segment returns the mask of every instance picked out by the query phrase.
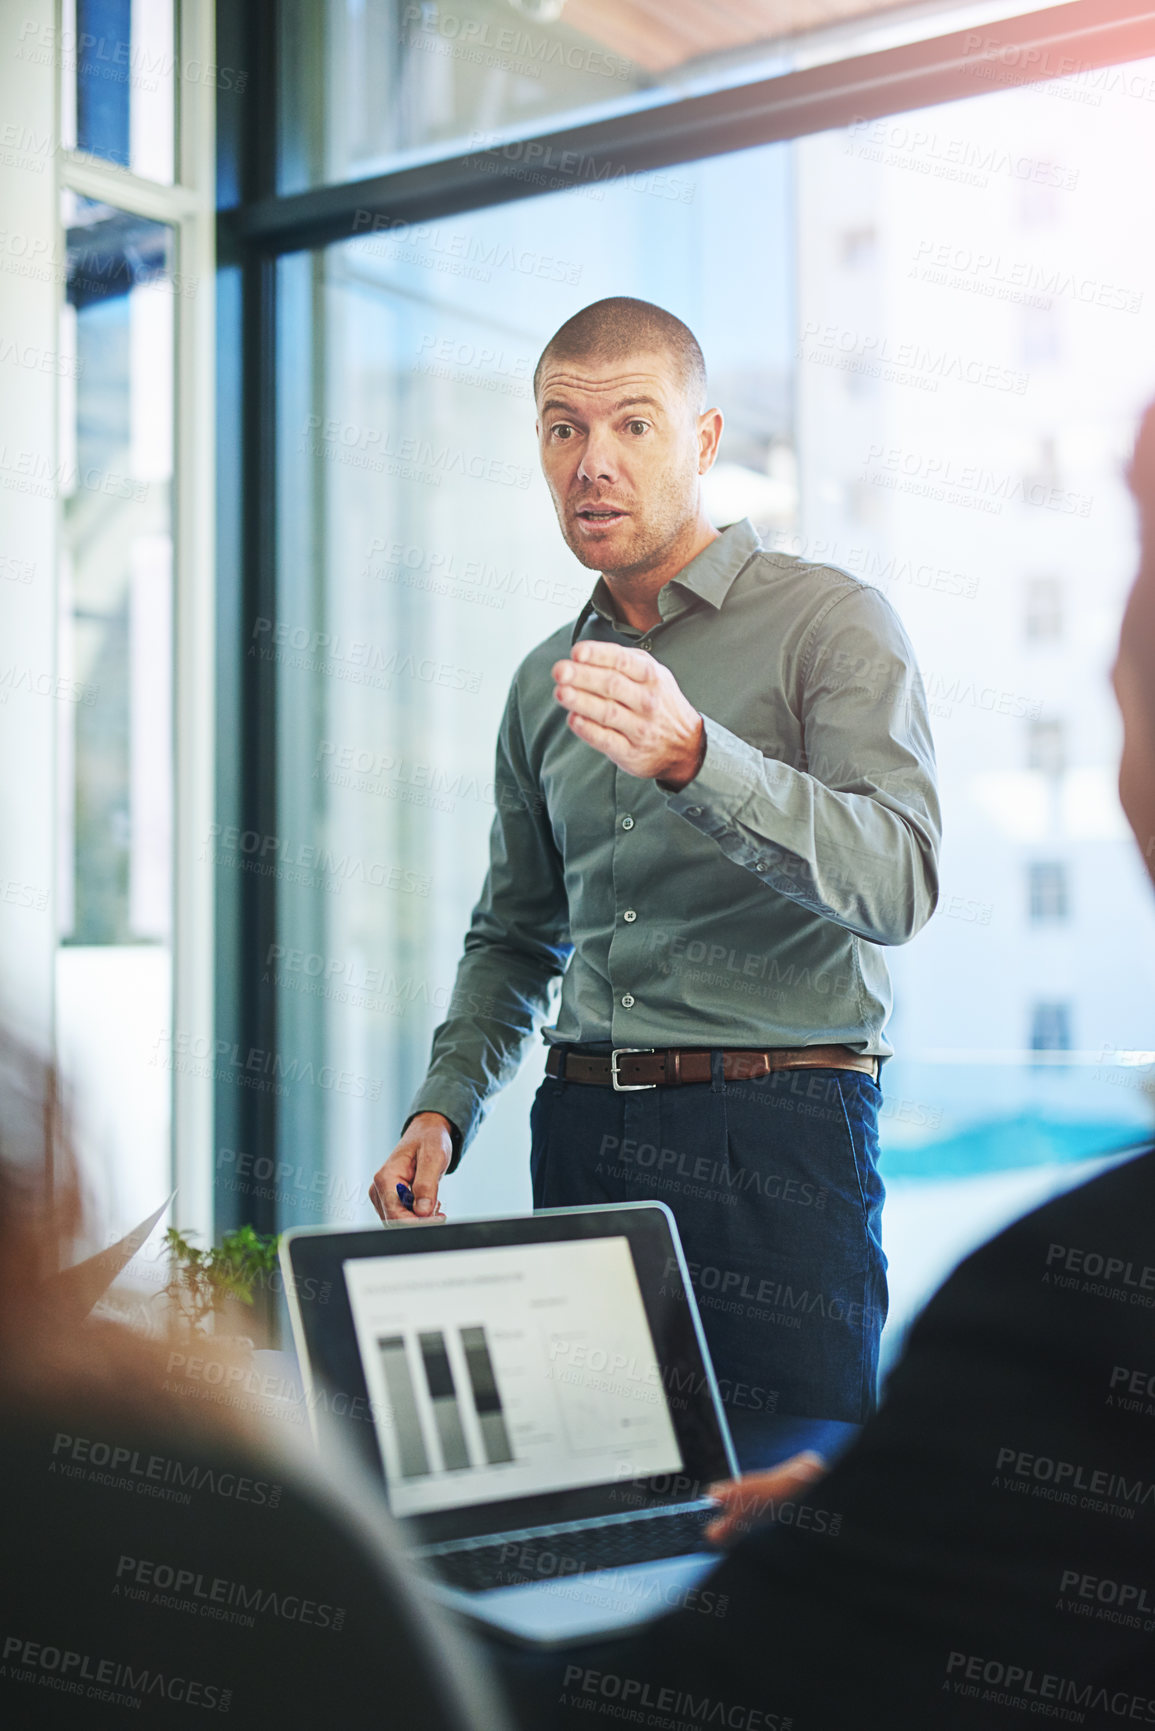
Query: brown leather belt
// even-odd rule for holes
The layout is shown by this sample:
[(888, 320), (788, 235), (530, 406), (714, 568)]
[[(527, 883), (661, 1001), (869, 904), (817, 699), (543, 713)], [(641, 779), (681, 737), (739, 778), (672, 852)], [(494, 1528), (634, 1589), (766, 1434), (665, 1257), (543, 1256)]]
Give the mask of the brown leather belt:
[[(711, 1078), (711, 1052), (707, 1050), (617, 1048), (611, 1054), (591, 1054), (554, 1044), (549, 1050), (546, 1063), (546, 1075), (569, 1082), (608, 1086), (621, 1091), (709, 1082)], [(732, 1050), (723, 1052), (723, 1078), (728, 1081), (752, 1080), (781, 1070), (831, 1068), (868, 1074), (877, 1082), (878, 1060), (839, 1044), (763, 1050)]]

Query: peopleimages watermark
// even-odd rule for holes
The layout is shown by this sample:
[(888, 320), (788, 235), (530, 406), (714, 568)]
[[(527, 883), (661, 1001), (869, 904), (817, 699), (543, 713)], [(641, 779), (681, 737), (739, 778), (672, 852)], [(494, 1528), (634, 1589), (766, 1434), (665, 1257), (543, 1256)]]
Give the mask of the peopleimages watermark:
[(415, 372), (499, 394), (528, 400), (532, 394), (532, 358), (525, 355), (508, 356), (501, 346), (469, 342), (425, 332), (418, 341), (418, 356), (412, 365)]
[(393, 648), (389, 649), (362, 638), (343, 639), (340, 634), (311, 629), (284, 620), (259, 617), (254, 620), (248, 656), (278, 662), (307, 671), (331, 675), (384, 690), (391, 688), (394, 677), (407, 677), (415, 681), (474, 694), (480, 690), (483, 674), (479, 671)]
[(343, 1630), (346, 1608), (319, 1601), (301, 1593), (249, 1585), (224, 1577), (207, 1575), (195, 1567), (121, 1553), (116, 1566), (113, 1593), (161, 1608), (188, 1610), (202, 1617), (254, 1627), (256, 1616), (270, 1616), (278, 1620), (336, 1632)]
[(0, 666), (0, 704), (6, 703), (12, 694), (18, 692), (64, 702), (91, 707), (96, 703), (101, 687), (64, 674), (37, 670), (14, 662), (6, 666)]
[(1136, 1509), (1155, 1506), (1155, 1483), (1104, 1468), (1086, 1468), (1082, 1463), (1046, 1456), (1004, 1445), (996, 1452), (994, 1488), (1038, 1497), (1067, 1506), (1134, 1521)]
[(411, 975), (399, 977), (382, 967), (370, 966), (360, 958), (348, 960), (275, 944), (269, 947), (262, 981), (312, 996), (400, 1016), (409, 1004), (419, 1001), (442, 1009), (448, 1005), (449, 989)]
[(865, 460), (868, 465), (877, 465), (864, 478), (871, 484), (920, 495), (938, 502), (957, 504), (993, 515), (1001, 514), (1004, 504), (1017, 503), (1085, 518), (1090, 516), (1094, 497), (1057, 486), (1047, 481), (990, 469), (980, 464), (957, 464), (952, 458), (876, 443), (869, 447)]
[(0, 903), (40, 912), (46, 911), (49, 904), (49, 894), (47, 888), (27, 883), (17, 879), (0, 880)]
[(64, 1693), (139, 1710), (146, 1698), (158, 1698), (177, 1704), (225, 1714), (230, 1710), (232, 1689), (118, 1659), (97, 1656), (14, 1633), (5, 1637), (2, 1660), (6, 1675), (12, 1681), (51, 1687)]
[[(592, 1668), (575, 1663), (565, 1666), (561, 1702), (581, 1708), (595, 1708), (599, 1702), (612, 1702), (643, 1724), (662, 1725), (672, 1722), (654, 1715), (674, 1715), (673, 1724), (681, 1731), (682, 1724), (726, 1727), (730, 1731), (791, 1731), (793, 1719), (766, 1708), (726, 1701), (705, 1692), (701, 1697), (679, 1687), (660, 1686), (656, 1682)], [(640, 1709), (647, 1709), (646, 1717), (641, 1718)]]
[(14, 58), (37, 64), (56, 64), (66, 71), (81, 70), (87, 80), (100, 78), (152, 92), (159, 89), (161, 82), (174, 77), (185, 83), (211, 85), (220, 90), (245, 91), (249, 77), (248, 72), (193, 58), (182, 58), (171, 50), (152, 51), (143, 43), (40, 23), (27, 17), (22, 23)]
[(777, 1409), (778, 1391), (762, 1385), (722, 1378), (712, 1385), (706, 1375), (674, 1364), (663, 1368), (655, 1359), (638, 1359), (636, 1355), (627, 1355), (616, 1347), (602, 1347), (589, 1340), (571, 1341), (555, 1334), (550, 1340), (547, 1379), (659, 1406), (663, 1397), (674, 1410), (684, 1410), (713, 1385), (726, 1406), (747, 1410), (773, 1412)]
[(302, 454), (331, 459), (365, 470), (439, 486), (444, 477), (453, 475), (526, 490), (532, 479), (531, 468), (496, 457), (489, 452), (468, 452), (461, 447), (413, 435), (396, 435), (390, 430), (360, 423), (309, 414), (302, 430), (299, 447)]
[(29, 585), (34, 581), (37, 570), (36, 561), (0, 553), (0, 580)]
[(598, 1146), (598, 1161), (614, 1157), (633, 1169), (652, 1171), (656, 1178), (681, 1178), (726, 1192), (754, 1191), (770, 1200), (801, 1207), (825, 1208), (829, 1193), (825, 1187), (781, 1173), (772, 1173), (741, 1166), (703, 1154), (694, 1154), (634, 1138), (605, 1134)]
[(374, 1101), (381, 1097), (382, 1079), (367, 1077), (354, 1072), (256, 1046), (242, 1048), (238, 1042), (179, 1029), (172, 1031), (165, 1029), (158, 1036), (149, 1065), (218, 1081), (226, 1081), (283, 1098), (288, 1092), (288, 1084), (319, 1087), (324, 1090)]
[(1039, 1672), (1035, 1667), (955, 1650), (947, 1654), (945, 1674), (953, 1693), (962, 1697), (1021, 1708), (1029, 1705), (1030, 1712), (1081, 1723), (1087, 1710), (1104, 1711), (1122, 1719), (1155, 1723), (1155, 1700), (1095, 1683), (1082, 1683), (1057, 1673)]
[(187, 298), (195, 298), (200, 280), (192, 275), (170, 272), (163, 264), (155, 268), (147, 266), (136, 256), (73, 248), (60, 252), (53, 239), (29, 234), (20, 230), (0, 228), (0, 270), (31, 280), (79, 289), (108, 292), (111, 285), (122, 286), (124, 290), (147, 285)]
[(1043, 95), (1100, 106), (1104, 95), (1120, 95), (1135, 100), (1155, 103), (1155, 77), (1128, 65), (1102, 65), (1059, 53), (1053, 48), (1006, 41), (974, 31), (964, 39), (964, 55), (972, 60), (964, 69), (969, 75), (1008, 87), (1029, 89)]
[(865, 547), (843, 546), (837, 541), (821, 537), (808, 538), (791, 531), (773, 530), (765, 538), (766, 550), (846, 570), (873, 584), (904, 583), (915, 589), (971, 600), (977, 596), (980, 580), (978, 575), (966, 574), (925, 561), (917, 561)]
[[(447, 274), (485, 283), (491, 281), (495, 270), (509, 269), (515, 274), (577, 287), (584, 271), (581, 264), (465, 230), (452, 230), (439, 223), (415, 223), (403, 218), (394, 218), (364, 210), (355, 211), (351, 233), (357, 236), (389, 236), (388, 240), (358, 242), (358, 250), (369, 257), (386, 257), (395, 262), (412, 263)], [(421, 248), (430, 256), (422, 257)]]
[(575, 188), (600, 201), (603, 197), (606, 183), (622, 183), (635, 190), (667, 200), (691, 204), (696, 194), (696, 183), (662, 171), (634, 170), (627, 165), (541, 140), (510, 140), (498, 131), (474, 131), (469, 138), (469, 148), (491, 154), (463, 158), (465, 166), (484, 172), (496, 172), (506, 177), (556, 190)]
[(856, 119), (850, 125), (842, 147), (846, 153), (891, 166), (899, 166), (937, 178), (981, 188), (989, 186), (992, 175), (1067, 190), (1076, 190), (1080, 172), (1048, 159), (1010, 152), (997, 144), (977, 143), (964, 137), (946, 137), (933, 128), (903, 120), (888, 118), (880, 119)]
[(262, 1198), (293, 1202), (298, 1209), (310, 1209), (332, 1218), (347, 1219), (360, 1212), (364, 1204), (365, 1188), (362, 1182), (353, 1183), (336, 1173), (320, 1169), (310, 1162), (294, 1162), (221, 1145), (216, 1152), (217, 1183), (221, 1188), (233, 1190), (248, 1198)]
[(1111, 1368), (1106, 1405), (1134, 1414), (1155, 1417), (1155, 1372), (1118, 1365)]
[(279, 1506), (283, 1488), (279, 1483), (255, 1478), (230, 1470), (149, 1452), (124, 1444), (59, 1432), (54, 1436), (49, 1472), (157, 1499), (189, 1504), (192, 1493), (205, 1493), (273, 1510)]
[[(70, 353), (40, 347), (33, 344), (19, 342), (12, 338), (0, 336), (0, 361), (28, 370), (46, 373), (59, 377), (78, 378), (84, 373), (85, 361)], [(0, 138), (4, 130), (0, 129)]]
[(656, 1615), (665, 1610), (683, 1609), (717, 1617), (726, 1616), (730, 1595), (696, 1584), (656, 1576), (651, 1572), (614, 1571), (611, 1577), (600, 1563), (586, 1563), (564, 1551), (555, 1551), (538, 1543), (520, 1542), (503, 1543), (499, 1548), (492, 1580), (495, 1586), (524, 1584), (528, 1581), (547, 1579), (557, 1583), (550, 1602), (565, 1601), (605, 1606), (610, 1594), (617, 1604), (622, 1593), (631, 1602), (630, 1613), (640, 1615), (644, 1607)]
[(940, 349), (911, 340), (896, 341), (886, 335), (812, 320), (806, 322), (795, 357), (808, 363), (826, 365), (890, 383), (906, 384), (935, 393), (943, 380), (1022, 396), (1026, 393), (1031, 375), (981, 358), (965, 356), (947, 348)]
[(66, 459), (54, 459), (26, 449), (17, 450), (0, 443), (0, 485), (23, 494), (53, 500), (69, 497), (81, 489), (126, 501), (143, 503), (147, 501), (151, 483), (91, 464), (81, 466)]
[(1059, 1601), (1056, 1607), (1069, 1613), (1099, 1621), (1150, 1632), (1155, 1631), (1155, 1596), (1146, 1586), (1099, 1576), (1077, 1568), (1069, 1568), (1062, 1571), (1059, 1586)]
[[(438, 550), (375, 536), (366, 553), (367, 563), (360, 575), (502, 610), (508, 600), (531, 600), (577, 612), (588, 598), (588, 587), (542, 574), (494, 565), (479, 557), (460, 560), (455, 550)], [(374, 556), (380, 554), (383, 562), (373, 565)]]
[(1155, 1264), (1136, 1264), (1132, 1258), (1053, 1242), (1048, 1245), (1043, 1283), (1061, 1290), (1076, 1291), (1084, 1295), (1103, 1297), (1148, 1309), (1155, 1308)]
[(1056, 299), (1067, 298), (1080, 304), (1137, 315), (1144, 299), (1142, 290), (1122, 287), (1069, 269), (1046, 266), (1032, 260), (1014, 260), (999, 253), (948, 242), (925, 239), (918, 242), (913, 257), (919, 280), (941, 286), (955, 287), (985, 296), (1049, 310)]
[(313, 777), (337, 786), (452, 812), (458, 798), (469, 798), (505, 810), (542, 810), (545, 798), (536, 791), (507, 784), (498, 787), (496, 781), (446, 767), (323, 739), (317, 745)]
[(360, 883), (400, 893), (428, 896), (432, 884), (428, 876), (411, 869), (363, 858), (315, 844), (296, 843), (285, 837), (213, 822), (200, 857), (215, 865), (228, 865), (336, 894), (348, 883)]
[[(857, 1329), (870, 1319), (871, 1309), (859, 1301), (774, 1279), (750, 1271), (691, 1261), (687, 1265), (699, 1306), (705, 1306), (722, 1314), (740, 1315), (800, 1330), (803, 1317), (815, 1317)], [(663, 1271), (662, 1296), (684, 1297), (679, 1260), (667, 1258)]]
[(623, 57), (595, 48), (541, 35), (534, 36), (517, 25), (496, 25), (489, 20), (447, 12), (439, 6), (408, 4), (403, 11), (399, 38), (408, 50), (445, 51), (471, 63), (494, 66), (518, 76), (540, 77), (546, 68), (558, 68), (627, 82), (632, 75), (631, 63)]

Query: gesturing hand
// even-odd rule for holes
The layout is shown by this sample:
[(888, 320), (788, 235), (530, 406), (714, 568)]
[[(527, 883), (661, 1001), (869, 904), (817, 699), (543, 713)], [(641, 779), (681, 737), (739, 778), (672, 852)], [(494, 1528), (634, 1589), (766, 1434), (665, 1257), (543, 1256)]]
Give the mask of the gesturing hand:
[(574, 645), (571, 658), (557, 662), (552, 669), (557, 700), (569, 711), (569, 726), (579, 737), (611, 759), (620, 769), (640, 778), (656, 778), (676, 792), (696, 775), (705, 756), (706, 740), (703, 718), (688, 702), (670, 671), (644, 651), (619, 645), (583, 640)]

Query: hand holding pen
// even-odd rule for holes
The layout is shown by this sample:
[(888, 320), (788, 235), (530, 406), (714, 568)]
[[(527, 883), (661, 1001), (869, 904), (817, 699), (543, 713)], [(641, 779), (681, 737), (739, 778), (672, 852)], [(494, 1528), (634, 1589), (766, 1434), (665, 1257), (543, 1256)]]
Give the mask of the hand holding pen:
[(421, 1113), (410, 1122), (397, 1145), (375, 1176), (369, 1190), (370, 1200), (383, 1223), (425, 1224), (446, 1219), (439, 1195), (440, 1182), (451, 1162), (453, 1146), (450, 1123), (441, 1114)]

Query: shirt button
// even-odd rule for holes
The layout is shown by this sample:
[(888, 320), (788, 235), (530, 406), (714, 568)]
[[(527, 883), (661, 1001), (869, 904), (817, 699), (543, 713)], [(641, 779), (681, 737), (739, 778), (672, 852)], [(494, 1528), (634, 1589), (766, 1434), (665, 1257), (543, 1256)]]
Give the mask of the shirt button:
[(637, 917), (636, 911), (632, 909), (628, 909), (623, 913), (623, 918), (626, 923), (633, 923)]
[(628, 815), (621, 819), (621, 826), (623, 830), (628, 831), (634, 827), (634, 819)]
[(764, 861), (759, 860), (755, 864), (754, 868), (756, 872), (761, 873), (766, 871), (767, 867)]
[(701, 815), (701, 808), (695, 806), (687, 808), (687, 815), (691, 817), (696, 817)]
[(635, 1000), (632, 994), (626, 993), (621, 999), (621, 1004), (623, 1008), (629, 1009), (634, 1006)]
[(648, 651), (652, 649), (652, 643), (651, 639), (647, 638), (640, 641), (638, 646), (641, 650)]

